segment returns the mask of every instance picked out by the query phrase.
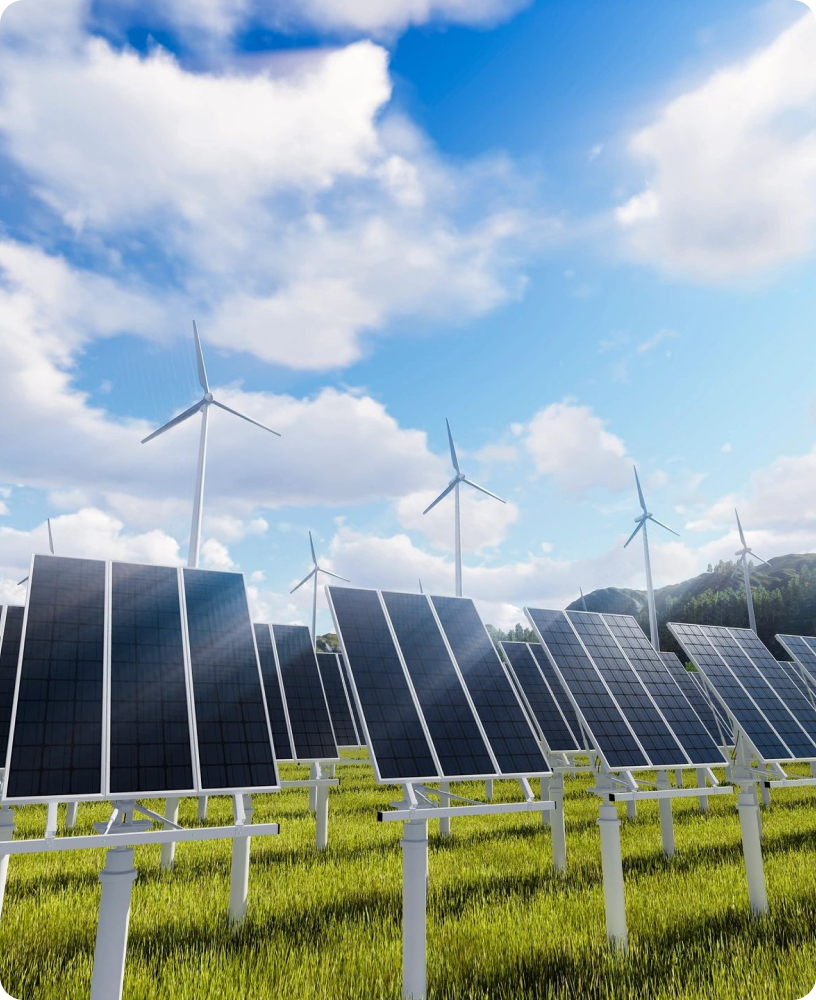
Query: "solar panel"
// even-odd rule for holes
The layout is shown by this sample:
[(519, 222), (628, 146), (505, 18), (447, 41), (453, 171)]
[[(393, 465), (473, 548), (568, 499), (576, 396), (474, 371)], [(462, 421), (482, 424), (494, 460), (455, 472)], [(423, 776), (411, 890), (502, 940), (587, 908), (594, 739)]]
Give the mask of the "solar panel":
[(598, 669), (581, 642), (565, 612), (525, 608), (525, 612), (554, 668), (564, 689), (571, 699), (584, 729), (590, 735), (595, 748), (611, 770), (643, 768), (650, 766), (650, 761), (639, 744)]
[(718, 746), (728, 745), (732, 742), (731, 729), (724, 720), (719, 717), (712, 705), (708, 692), (696, 682), (696, 677), (687, 670), (675, 653), (671, 652), (662, 652), (661, 657), (691, 706), (695, 711), (711, 737)]
[(712, 695), (710, 688), (706, 684), (703, 673), (696, 669), (693, 673), (687, 672), (698, 689), (706, 700), (711, 706), (716, 720), (719, 724), (724, 736), (730, 737), (729, 743), (733, 743), (733, 724), (730, 719), (728, 713), (723, 706), (720, 700)]
[(651, 645), (634, 617), (621, 615), (602, 615), (603, 620), (619, 644), (623, 652), (662, 714), (673, 735), (680, 743), (692, 763), (702, 767), (724, 762), (722, 753), (658, 652)]
[(549, 770), (533, 731), (504, 666), (471, 600), (463, 598), (431, 597), (431, 602), (471, 697), (501, 771), (505, 774), (529, 775)]
[(775, 720), (784, 712), (788, 717), (783, 728), (788, 729), (794, 721), (780, 700), (775, 697), (757, 671), (724, 629), (725, 636), (718, 636), (712, 630), (716, 627), (671, 623), (669, 627), (693, 663), (708, 679), (736, 721), (764, 760), (775, 761), (797, 759), (797, 751), (788, 746), (763, 709), (768, 708)]
[(276, 653), (294, 751), (294, 758), (299, 761), (323, 761), (340, 759), (310, 633), (306, 626), (292, 625), (271, 625), (270, 629)]
[(561, 711), (570, 730), (575, 737), (579, 748), (585, 749), (581, 725), (572, 703), (569, 698), (564, 696), (562, 683), (556, 673), (550, 660), (539, 643), (530, 643), (528, 646), (533, 657)]
[[(24, 608), (16, 606), (0, 607), (0, 747), (7, 748), (10, 726), (24, 616)], [(4, 757), (0, 757), (0, 763), (4, 763)]]
[(279, 761), (292, 761), (296, 758), (292, 747), (291, 734), (281, 691), (280, 681), (271, 632), (267, 624), (255, 624), (254, 629), (259, 661), (262, 675), (276, 758)]
[(813, 705), (814, 703), (814, 695), (798, 665), (796, 662), (777, 660), (779, 667), (791, 682), (804, 697)]
[(816, 685), (816, 638), (783, 634), (775, 636), (777, 640), (794, 659), (802, 671), (803, 681), (811, 686)]
[(113, 563), (111, 579), (110, 715), (110, 791), (117, 794), (138, 796), (173, 791), (189, 793), (195, 789), (188, 691), (186, 682), (181, 607), (177, 570), (172, 568)]
[(408, 673), (444, 775), (453, 776), (492, 774), (497, 773), (497, 763), (492, 757), (481, 731), (480, 726), (458, 672), (436, 623), (430, 604), (424, 595), (383, 592), (382, 597)]
[(352, 713), (344, 676), (337, 654), (325, 652), (317, 652), (317, 661), (338, 746), (345, 748), (356, 747), (361, 745)]
[(360, 746), (364, 746), (364, 734), (363, 727), (360, 720), (355, 700), (352, 694), (348, 670), (343, 653), (337, 653), (337, 659), (348, 695), (351, 711), (358, 736)]
[[(573, 752), (582, 748), (567, 721), (555, 696), (539, 668), (538, 663), (527, 643), (506, 641), (501, 644), (519, 688), (526, 700), (533, 721), (550, 750)], [(561, 691), (559, 684), (558, 691), (562, 701), (568, 701)]]
[(34, 559), (28, 587), (24, 641), (10, 735), (4, 798), (41, 801), (50, 797), (83, 798), (99, 797), (103, 791), (103, 699), (106, 571), (103, 561), (38, 556)]

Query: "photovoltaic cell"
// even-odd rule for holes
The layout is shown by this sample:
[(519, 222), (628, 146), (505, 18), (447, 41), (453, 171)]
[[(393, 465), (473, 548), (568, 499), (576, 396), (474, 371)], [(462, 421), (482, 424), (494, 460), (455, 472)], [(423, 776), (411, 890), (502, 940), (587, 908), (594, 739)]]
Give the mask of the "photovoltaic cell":
[(688, 762), (682, 749), (664, 721), (659, 715), (637, 675), (615, 641), (600, 615), (592, 613), (576, 612), (566, 612), (568, 616), (602, 675), (631, 727), (653, 764), (657, 766), (677, 766)]
[(467, 697), (438, 627), (427, 597), (423, 595), (383, 592), (382, 597), (442, 769), (446, 777), (496, 774), (496, 766), (490, 755)]
[(789, 760), (795, 757), (763, 714), (749, 693), (709, 639), (701, 626), (675, 623), (669, 623), (669, 628), (699, 671), (705, 674), (737, 723), (765, 760)]
[(383, 781), (430, 779), (439, 775), (439, 768), (432, 754), (377, 592), (346, 587), (328, 587), (327, 591), (335, 622), (343, 647), (352, 686), (356, 691), (367, 732), (367, 743), (378, 778)]
[(270, 629), (277, 654), (283, 691), (290, 724), (295, 757), (298, 761), (322, 761), (339, 759), (339, 755), (310, 633), (306, 626), (290, 625), (271, 625)]
[(183, 572), (202, 790), (211, 793), (278, 787), (278, 779), (260, 672), (243, 579), (240, 575), (186, 568)]
[(355, 726), (340, 664), (336, 653), (317, 652), (317, 660), (336, 738), (339, 747), (355, 747), (360, 745)]
[(359, 716), (355, 700), (353, 696), (350, 684), (348, 669), (343, 654), (338, 652), (337, 658), (345, 686), (348, 694), (351, 711), (358, 737), (360, 746), (364, 746), (364, 731)]
[(703, 766), (723, 763), (723, 755), (661, 658), (644, 634), (634, 617), (630, 616), (603, 614), (603, 620), (621, 647), (626, 656), (692, 763)]
[(29, 582), (27, 622), (9, 756), (9, 767), (4, 798), (38, 800), (56, 797), (67, 799), (99, 797), (102, 793), (102, 751), (106, 568), (104, 562), (60, 557), (36, 556)]
[(720, 720), (713, 707), (708, 694), (699, 684), (695, 683), (696, 677), (687, 670), (674, 652), (664, 652), (660, 654), (668, 670), (672, 675), (688, 701), (697, 714), (711, 737), (718, 746), (730, 745), (733, 741), (730, 729), (725, 722)]
[(720, 724), (720, 728), (724, 736), (731, 738), (727, 741), (731, 745), (734, 741), (733, 725), (726, 710), (723, 706), (720, 700), (714, 697), (705, 682), (703, 674), (698, 670), (692, 673), (687, 672), (698, 689), (706, 700), (711, 705), (716, 721)]
[(529, 643), (528, 647), (552, 694), (570, 730), (575, 737), (579, 749), (585, 749), (582, 732), (581, 725), (572, 703), (564, 690), (563, 686), (550, 660), (539, 643)]
[(272, 638), (269, 626), (265, 624), (254, 624), (254, 629), (259, 660), (263, 681), (275, 752), (275, 756), (278, 761), (294, 761), (295, 757), (292, 747), (287, 719), (282, 697)]
[[(8, 606), (5, 610), (5, 620), (0, 641), (0, 763), (5, 764), (5, 755), (9, 734), (24, 617), (24, 607)], [(0, 617), (4, 610), (0, 605)]]
[[(562, 712), (559, 704), (541, 672), (528, 643), (507, 641), (500, 643), (529, 707), (534, 721), (547, 745), (552, 751), (575, 751), (581, 749)], [(558, 690), (563, 701), (568, 701), (559, 684)]]
[(776, 638), (780, 643), (794, 659), (801, 669), (804, 683), (816, 686), (816, 638), (791, 635), (777, 635)]
[(114, 563), (111, 572), (110, 759), (110, 793), (139, 795), (167, 791), (192, 791), (195, 787), (185, 672), (181, 611), (177, 569)]
[(512, 684), (471, 600), (462, 598), (431, 597), (432, 603), (465, 682), (501, 770), (505, 774), (534, 774), (550, 770)]

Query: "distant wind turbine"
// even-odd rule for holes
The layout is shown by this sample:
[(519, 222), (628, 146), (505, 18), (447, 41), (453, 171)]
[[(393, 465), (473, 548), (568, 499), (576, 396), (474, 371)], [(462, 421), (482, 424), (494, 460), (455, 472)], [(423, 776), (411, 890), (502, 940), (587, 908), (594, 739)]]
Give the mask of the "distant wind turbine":
[(456, 454), (449, 422), (446, 418), (446, 423), (452, 464), (456, 474), (446, 487), (428, 507), (422, 513), (426, 514), (432, 509), (446, 496), (454, 490), (455, 510), (455, 593), (459, 597), (463, 596), (462, 579), (461, 525), (459, 487), (463, 483), (501, 502), (506, 503), (502, 498), (480, 486), (468, 478), (461, 471)]
[(755, 554), (747, 544), (738, 513), (735, 507), (735, 512), (742, 548), (734, 554), (739, 557), (739, 561), (742, 565), (749, 619), (749, 627), (756, 633), (756, 621), (750, 581), (750, 567), (747, 556), (751, 556), (766, 565), (770, 565), (767, 561)]
[(214, 405), (268, 432), (280, 437), (278, 432), (216, 400), (210, 390), (205, 368), (201, 344), (195, 321), (192, 322), (197, 361), (199, 382), (204, 391), (202, 399), (146, 437), (141, 443), (146, 443), (200, 412), (202, 416), (196, 481), (193, 505), (193, 511), (188, 556), (188, 566), (194, 568), (198, 566), (200, 551), (200, 545), (207, 449), (209, 409)]
[[(50, 551), (53, 556), (55, 553), (50, 518), (47, 518), (47, 524), (49, 544)], [(28, 582), (29, 577), (28, 575), (18, 583), (17, 586), (21, 586)]]
[(582, 603), (583, 611), (586, 612), (587, 610), (586, 602), (584, 594), (582, 587), (579, 587), (580, 595)]
[(318, 577), (321, 572), (326, 575), (345, 582), (350, 582), (350, 581), (319, 566), (316, 555), (311, 532), (312, 531), (308, 531), (313, 567), (310, 573), (290, 591), (291, 595), (311, 579), (313, 580), (312, 634), (313, 642), (316, 648), (316, 617), (317, 597)]
[(663, 523), (659, 521), (648, 511), (643, 494), (636, 467), (634, 471), (640, 505), (643, 512), (636, 520), (636, 527), (624, 545), (625, 549), (642, 529), (643, 536), (644, 553), (651, 642), (655, 650), (659, 651), (659, 636), (654, 592), (651, 569), (647, 528), (647, 521), (650, 521), (679, 537), (678, 533)]

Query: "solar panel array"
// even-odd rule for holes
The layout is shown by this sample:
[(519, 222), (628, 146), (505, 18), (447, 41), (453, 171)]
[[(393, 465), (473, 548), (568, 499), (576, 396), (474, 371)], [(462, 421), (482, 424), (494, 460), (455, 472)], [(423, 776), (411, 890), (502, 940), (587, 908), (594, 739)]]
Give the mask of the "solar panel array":
[(271, 790), (279, 786), (271, 734), (243, 579), (239, 574), (146, 566), (36, 555), (30, 576), (8, 747), (4, 801), (83, 800), (191, 793), (217, 794)]
[(775, 636), (777, 640), (793, 658), (802, 672), (802, 679), (807, 692), (816, 687), (816, 638), (783, 634)]
[[(24, 615), (24, 608), (19, 606), (0, 606), (0, 748), (7, 745), (9, 733)], [(0, 757), (0, 763), (5, 762)]]
[(671, 623), (669, 627), (699, 670), (705, 674), (730, 712), (762, 758), (767, 761), (810, 759), (816, 758), (816, 710), (751, 630)]
[(662, 652), (661, 656), (662, 660), (715, 743), (720, 746), (730, 745), (733, 741), (731, 737), (731, 728), (723, 717), (716, 710), (712, 703), (710, 695), (706, 689), (697, 682), (697, 677), (688, 671), (674, 652)]
[(353, 748), (362, 746), (362, 741), (355, 723), (355, 716), (352, 711), (352, 704), (346, 684), (344, 669), (338, 654), (330, 652), (318, 652), (317, 657), (318, 666), (338, 746), (344, 748)]
[(523, 776), (549, 773), (548, 765), (511, 681), (471, 601), (460, 598), (433, 598), (423, 595), (328, 587), (327, 593), (344, 654), (351, 691), (359, 709), (365, 739), (379, 781), (409, 781)]
[(685, 694), (632, 617), (572, 611), (525, 609), (528, 617), (596, 748), (611, 770), (657, 767), (707, 766), (722, 763), (723, 755)]
[(339, 760), (339, 753), (326, 696), (309, 630), (304, 626), (256, 624), (254, 627), (276, 752), (278, 760), (308, 762)]
[(552, 751), (572, 752), (584, 749), (579, 741), (580, 727), (577, 734), (571, 726), (560, 702), (564, 702), (574, 719), (574, 713), (559, 684), (554, 692), (545, 677), (529, 643), (505, 641), (501, 644), (519, 688), (527, 704), (530, 715), (547, 747)]

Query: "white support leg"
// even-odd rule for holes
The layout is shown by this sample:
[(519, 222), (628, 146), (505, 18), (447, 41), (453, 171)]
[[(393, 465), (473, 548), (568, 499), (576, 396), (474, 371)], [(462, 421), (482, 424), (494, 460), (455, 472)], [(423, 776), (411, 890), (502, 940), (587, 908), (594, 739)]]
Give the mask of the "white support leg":
[[(810, 766), (811, 771), (811, 775), (815, 778), (816, 778), (816, 762), (812, 762)], [(816, 786), (814, 786), (814, 791), (816, 794)]]
[(626, 804), (627, 814), (627, 819), (634, 821), (637, 817), (637, 804), (635, 800), (628, 800)]
[(207, 822), (208, 800), (208, 796), (201, 796), (198, 800), (197, 820), (201, 823)]
[(756, 808), (756, 819), (758, 832), (760, 840), (761, 841), (763, 837), (763, 828), (761, 811), (759, 807), (760, 796), (756, 784), (752, 784), (752, 792), (754, 801)]
[[(541, 801), (545, 801), (549, 799), (550, 795), (550, 779), (546, 777), (542, 777), (540, 780), (540, 797)], [(551, 820), (549, 811), (542, 811), (541, 815), (542, 825), (546, 826), (550, 825)]]
[(683, 773), (682, 769), (677, 768), (675, 772), (675, 783), (677, 788), (683, 788)]
[[(696, 775), (697, 787), (704, 788), (707, 786), (706, 773), (704, 768), (696, 768)], [(707, 813), (709, 809), (709, 805), (708, 796), (703, 795), (699, 799), (699, 808), (701, 813)]]
[[(565, 826), (563, 780), (563, 773), (555, 772), (549, 782), (549, 795), (554, 804), (550, 822), (552, 834), (553, 865), (556, 872), (563, 873), (567, 871), (567, 856)], [(542, 788), (542, 798), (544, 797)]]
[(417, 820), (404, 823), (401, 845), (403, 857), (403, 1000), (426, 1000), (426, 923), (428, 868), (428, 837), (427, 820)]
[[(317, 851), (326, 850), (328, 843), (329, 792), (329, 786), (322, 786), (316, 789), (316, 847)], [(322, 770), (318, 765), (318, 776), (321, 776)]]
[(620, 833), (620, 823), (615, 805), (611, 804), (603, 804), (600, 808), (599, 825), (600, 831), (603, 881), (607, 935), (610, 946), (613, 950), (626, 951), (628, 946)]
[(58, 827), (58, 803), (52, 802), (47, 804), (46, 820), (45, 837), (52, 838), (56, 836)]
[(491, 802), (493, 801), (494, 791), (494, 779), (487, 779), (485, 783), (486, 801)]
[[(439, 830), (440, 836), (448, 838), (451, 836), (451, 821), (450, 817), (444, 817), (439, 820)], [(450, 792), (450, 783), (445, 781), (439, 781), (439, 790), (445, 792)], [(448, 806), (450, 803), (446, 797), (440, 796), (439, 800), (440, 806)]]
[(78, 809), (78, 802), (74, 801), (67, 804), (66, 810), (65, 827), (68, 830), (74, 830), (76, 826)]
[[(248, 898), (248, 885), (251, 837), (234, 837), (233, 842), (229, 905), (229, 924), (236, 929), (246, 917)], [(253, 811), (250, 795), (235, 795), (234, 800), (235, 825), (250, 825), (252, 821)]]
[(743, 848), (748, 886), (750, 907), (755, 915), (766, 913), (768, 906), (758, 822), (759, 818), (759, 809), (754, 782), (740, 782), (737, 805), (740, 821)]
[(133, 866), (133, 848), (114, 848), (107, 851), (105, 868), (100, 875), (102, 891), (96, 940), (91, 991), (91, 1000), (121, 1000), (122, 992), (133, 882), (138, 874)]
[[(174, 864), (175, 850), (176, 845), (174, 841), (161, 845), (161, 868), (164, 870), (172, 870)], [(179, 798), (168, 798), (166, 801), (164, 814), (171, 823), (177, 823), (179, 811)], [(165, 823), (164, 829), (171, 829), (172, 827)]]
[(0, 807), (0, 915), (2, 915), (2, 910), (7, 878), (9, 861), (9, 855), (2, 855), (2, 843), (12, 841), (15, 830), (15, 818), (13, 810), (7, 806)]
[[(313, 815), (316, 811), (317, 803), (316, 789), (310, 786), (309, 793), (308, 809)], [(315, 780), (318, 776), (318, 770), (317, 765), (314, 763), (310, 765), (309, 780)]]
[(762, 805), (767, 807), (771, 807), (771, 796), (770, 789), (762, 782), (761, 787)]
[[(658, 799), (663, 852), (668, 857), (673, 857), (675, 852), (675, 843), (672, 810), (672, 803), (670, 798)], [(671, 788), (666, 771), (660, 771), (657, 776), (656, 787), (661, 790)]]

